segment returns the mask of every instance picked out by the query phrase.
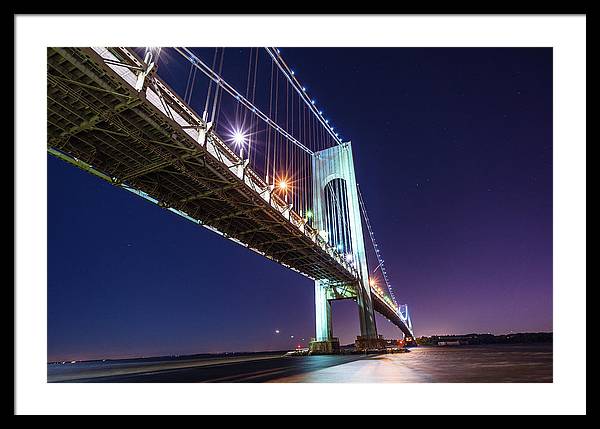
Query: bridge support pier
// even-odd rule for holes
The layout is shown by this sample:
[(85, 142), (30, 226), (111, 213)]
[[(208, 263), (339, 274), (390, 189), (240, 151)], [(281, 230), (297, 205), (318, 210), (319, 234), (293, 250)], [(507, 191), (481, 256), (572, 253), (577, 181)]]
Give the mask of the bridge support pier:
[(386, 342), (382, 335), (377, 335), (377, 337), (357, 336), (355, 343), (355, 347), (357, 351), (363, 351), (365, 352), (371, 350), (380, 350), (386, 348)]
[(318, 280), (315, 283), (315, 304), (316, 336), (309, 344), (309, 351), (313, 354), (330, 354), (339, 352), (339, 340), (333, 337), (331, 307), (331, 303), (328, 297), (328, 291), (329, 287), (326, 281)]
[(336, 338), (331, 339), (333, 340), (319, 341), (314, 340), (309, 343), (309, 351), (311, 355), (320, 354), (335, 354), (339, 353), (340, 349), (339, 340)]
[(318, 279), (315, 283), (315, 304), (316, 326), (316, 341), (323, 341), (330, 340), (333, 336), (331, 313), (331, 303), (328, 298), (328, 286), (326, 282)]

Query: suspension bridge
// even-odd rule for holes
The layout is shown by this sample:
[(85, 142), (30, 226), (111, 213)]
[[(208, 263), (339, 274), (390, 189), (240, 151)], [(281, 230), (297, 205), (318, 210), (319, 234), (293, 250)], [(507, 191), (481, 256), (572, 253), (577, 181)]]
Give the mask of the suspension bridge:
[[(91, 48), (47, 48), (47, 140), (49, 153), (114, 185), (127, 190), (305, 276), (314, 281), (316, 332), (310, 347), (313, 352), (335, 353), (340, 344), (333, 335), (331, 303), (336, 300), (351, 299), (357, 302), (360, 330), (356, 343), (359, 348), (379, 348), (383, 340), (377, 331), (375, 312), (380, 313), (400, 329), (405, 338), (414, 336), (408, 307), (397, 303), (355, 174), (351, 142), (343, 141), (302, 85), (277, 48), (254, 48), (236, 51), (237, 55), (245, 54), (244, 76), (226, 76), (225, 49), (95, 47)], [(184, 68), (187, 78), (184, 91), (174, 91), (173, 86), (183, 86), (183, 82), (168, 82), (164, 73), (171, 67)]]

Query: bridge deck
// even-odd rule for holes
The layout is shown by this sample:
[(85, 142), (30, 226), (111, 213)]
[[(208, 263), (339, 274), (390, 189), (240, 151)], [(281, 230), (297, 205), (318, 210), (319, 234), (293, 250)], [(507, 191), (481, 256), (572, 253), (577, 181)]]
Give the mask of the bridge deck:
[(409, 328), (403, 319), (399, 315), (396, 309), (392, 307), (380, 296), (376, 292), (372, 291), (372, 299), (375, 311), (386, 317), (389, 321), (395, 325), (407, 336), (413, 337), (414, 335)]

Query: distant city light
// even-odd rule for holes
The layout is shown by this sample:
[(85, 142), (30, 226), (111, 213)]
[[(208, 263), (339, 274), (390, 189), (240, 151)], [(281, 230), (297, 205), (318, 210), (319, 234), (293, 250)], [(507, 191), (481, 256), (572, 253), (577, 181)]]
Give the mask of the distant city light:
[(278, 334), (281, 332), (277, 329), (276, 331), (275, 329), (275, 333)]

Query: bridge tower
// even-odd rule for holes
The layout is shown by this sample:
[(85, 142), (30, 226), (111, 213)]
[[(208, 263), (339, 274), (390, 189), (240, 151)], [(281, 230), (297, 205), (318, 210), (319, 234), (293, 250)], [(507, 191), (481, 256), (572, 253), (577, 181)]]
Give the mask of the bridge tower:
[[(331, 315), (331, 301), (338, 299), (355, 298), (358, 305), (361, 335), (359, 339), (363, 342), (371, 343), (378, 339), (372, 299), (369, 284), (369, 274), (360, 213), (351, 142), (347, 142), (316, 152), (312, 158), (313, 185), (313, 226), (318, 229), (322, 236), (346, 255), (347, 260), (351, 262), (358, 273), (357, 285), (332, 284), (326, 280), (315, 280), (316, 335), (310, 346), (311, 352), (334, 353), (339, 347), (339, 342), (333, 335)], [(349, 290), (353, 291), (350, 295)]]

